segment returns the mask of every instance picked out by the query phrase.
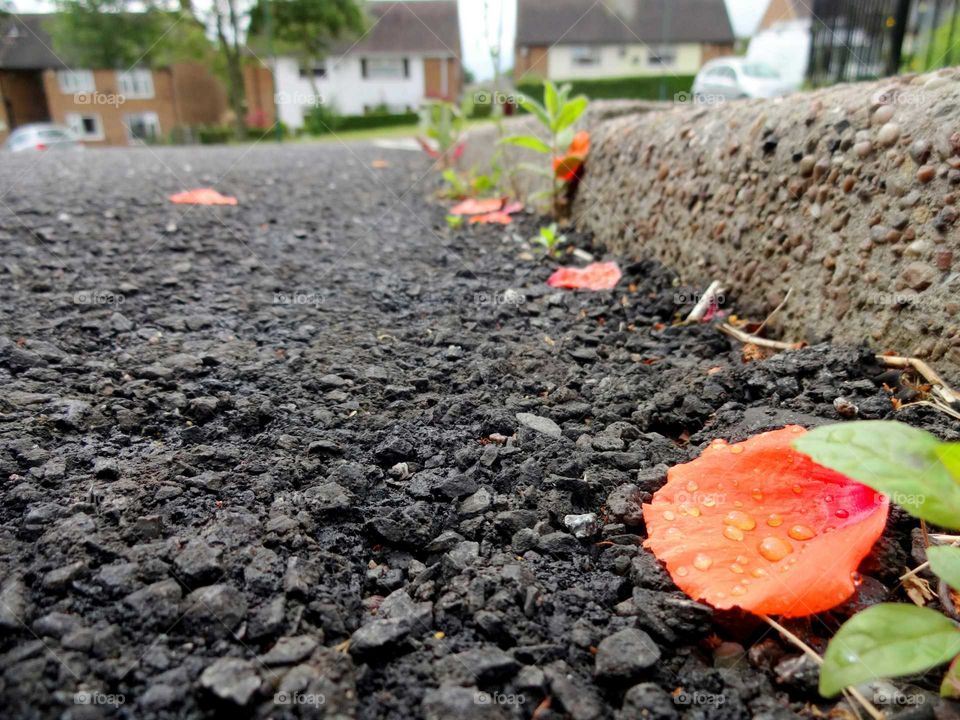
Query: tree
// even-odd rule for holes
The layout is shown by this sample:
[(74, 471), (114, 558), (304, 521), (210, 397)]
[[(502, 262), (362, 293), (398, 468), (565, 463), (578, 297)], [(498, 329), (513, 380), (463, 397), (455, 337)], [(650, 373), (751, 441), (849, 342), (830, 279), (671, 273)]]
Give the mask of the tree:
[[(303, 65), (310, 69), (325, 56), (333, 41), (351, 35), (360, 35), (366, 30), (367, 19), (361, 3), (355, 0), (258, 0), (251, 14), (250, 34), (261, 48), (265, 45), (268, 23), (272, 19), (272, 32), (278, 51), (295, 54)], [(307, 73), (313, 88), (314, 94), (318, 95), (313, 71)]]

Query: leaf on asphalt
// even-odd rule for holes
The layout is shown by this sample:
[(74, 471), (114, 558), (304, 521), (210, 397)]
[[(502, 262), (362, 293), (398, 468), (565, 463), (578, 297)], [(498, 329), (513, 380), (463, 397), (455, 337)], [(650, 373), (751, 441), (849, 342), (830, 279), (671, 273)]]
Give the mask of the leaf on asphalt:
[(234, 197), (223, 195), (216, 190), (211, 188), (199, 188), (178, 193), (170, 196), (169, 201), (175, 204), (208, 205), (237, 205), (239, 201)]
[(616, 263), (610, 262), (592, 263), (584, 268), (562, 267), (555, 271), (546, 282), (549, 286), (573, 289), (605, 290), (614, 288), (620, 280), (622, 274)]
[(824, 655), (819, 686), (822, 695), (832, 697), (846, 687), (875, 679), (902, 676), (922, 672), (948, 661), (960, 654), (960, 631), (953, 622), (936, 611), (905, 604), (883, 603), (869, 608), (853, 616), (838, 631), (831, 640)]
[(798, 440), (795, 447), (820, 464), (845, 474), (889, 496), (898, 505), (914, 516), (947, 528), (960, 528), (960, 486), (937, 455), (943, 445), (931, 434), (896, 421), (859, 421), (820, 427)]
[(696, 460), (669, 468), (667, 482), (642, 509), (649, 538), (644, 542), (665, 565), (676, 585), (691, 597), (722, 609), (737, 607), (756, 613), (797, 617), (821, 612), (840, 604), (856, 592), (855, 570), (885, 528), (889, 501), (854, 480), (819, 465), (793, 449), (791, 442), (806, 432), (801, 426), (789, 426), (731, 445), (721, 439), (714, 440)]
[(927, 548), (927, 556), (932, 571), (952, 588), (960, 591), (960, 548), (947, 546), (934, 546)]
[(376, 159), (372, 161), (371, 166), (375, 169), (384, 169), (390, 167), (390, 163), (388, 161), (380, 159)]

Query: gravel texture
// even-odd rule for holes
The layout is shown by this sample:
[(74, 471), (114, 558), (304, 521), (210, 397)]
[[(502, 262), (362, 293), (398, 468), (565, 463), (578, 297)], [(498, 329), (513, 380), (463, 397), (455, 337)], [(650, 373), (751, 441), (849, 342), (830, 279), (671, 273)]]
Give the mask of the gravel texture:
[[(680, 594), (655, 559), (645, 551), (639, 505), (663, 483), (667, 466), (693, 458), (715, 436), (735, 441), (791, 421), (812, 425), (845, 417), (880, 418), (893, 414), (885, 383), (908, 402), (911, 391), (874, 366), (864, 348), (820, 346), (749, 363), (712, 325), (670, 326), (676, 313), (690, 310), (692, 291), (654, 261), (629, 264), (617, 290), (590, 294), (552, 290), (544, 282), (552, 266), (502, 228), (447, 229), (444, 208), (426, 201), (435, 179), (421, 155), (366, 146), (322, 146), (109, 151), (3, 158), (0, 168), (0, 273), (0, 704), (10, 718), (401, 718), (630, 720), (643, 717), (788, 718), (817, 702), (816, 676), (797, 653), (749, 618), (717, 614)], [(817, 647), (855, 607), (883, 600), (910, 558), (912, 523), (896, 512), (855, 600), (830, 615), (790, 626)], [(239, 207), (177, 207), (165, 200), (173, 192), (205, 184), (238, 197)], [(909, 407), (898, 417), (956, 438), (933, 410)], [(526, 217), (516, 231), (530, 236), (537, 223)], [(602, 256), (585, 236), (576, 243)]]

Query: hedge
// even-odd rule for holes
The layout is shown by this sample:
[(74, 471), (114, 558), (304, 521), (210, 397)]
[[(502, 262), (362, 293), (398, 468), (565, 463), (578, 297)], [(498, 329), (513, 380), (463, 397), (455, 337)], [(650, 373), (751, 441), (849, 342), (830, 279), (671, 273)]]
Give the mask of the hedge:
[(323, 116), (321, 123), (315, 123), (316, 127), (312, 128), (309, 118), (305, 118), (305, 129), (312, 130), (314, 134), (323, 134), (327, 132), (340, 132), (411, 125), (418, 124), (419, 116), (416, 112), (404, 113), (373, 113), (362, 115), (335, 115), (321, 110)]
[[(568, 84), (572, 85), (572, 95), (583, 94), (592, 99), (614, 99), (673, 100), (676, 94), (689, 92), (693, 84), (694, 76), (690, 75), (680, 76), (667, 75), (663, 76), (647, 76), (600, 79), (584, 79), (564, 81), (557, 81), (557, 85)], [(541, 102), (543, 98), (543, 87), (541, 83), (527, 81), (518, 84), (517, 91)], [(664, 92), (661, 96), (661, 86), (664, 86)]]

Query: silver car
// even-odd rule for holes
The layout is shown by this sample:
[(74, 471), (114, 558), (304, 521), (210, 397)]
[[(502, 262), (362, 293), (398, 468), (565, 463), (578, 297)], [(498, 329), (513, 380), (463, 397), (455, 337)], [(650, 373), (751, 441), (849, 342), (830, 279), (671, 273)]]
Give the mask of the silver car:
[(692, 90), (693, 97), (699, 100), (746, 98), (770, 98), (785, 95), (797, 89), (782, 79), (776, 69), (765, 63), (737, 57), (727, 57), (716, 59), (705, 64), (696, 76)]
[(69, 128), (51, 123), (33, 123), (17, 127), (5, 142), (4, 149), (14, 152), (34, 150), (61, 150), (78, 149), (83, 147)]

